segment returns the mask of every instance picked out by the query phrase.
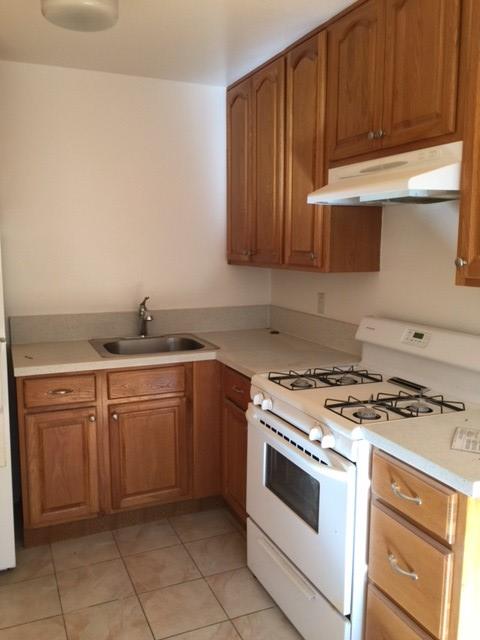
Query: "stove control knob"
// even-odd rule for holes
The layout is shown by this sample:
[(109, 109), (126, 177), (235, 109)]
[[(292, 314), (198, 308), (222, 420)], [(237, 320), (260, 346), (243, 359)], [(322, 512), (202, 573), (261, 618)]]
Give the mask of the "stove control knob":
[(323, 432), (321, 428), (317, 427), (314, 427), (310, 430), (309, 435), (309, 440), (313, 442), (316, 441), (322, 441), (323, 436)]
[(266, 398), (262, 401), (261, 406), (262, 410), (267, 411), (271, 411), (273, 407), (272, 399)]
[(335, 447), (335, 439), (333, 435), (331, 434), (326, 434), (321, 440), (321, 447), (324, 449), (330, 449)]
[(253, 397), (253, 404), (256, 406), (261, 406), (264, 399), (264, 397), (262, 393), (256, 393)]

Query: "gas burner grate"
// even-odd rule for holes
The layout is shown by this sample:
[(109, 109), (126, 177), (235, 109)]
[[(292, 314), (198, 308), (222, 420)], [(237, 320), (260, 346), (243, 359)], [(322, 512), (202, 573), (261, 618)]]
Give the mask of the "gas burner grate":
[[(390, 418), (388, 411), (385, 407), (375, 402), (372, 395), (370, 401), (362, 401), (353, 396), (348, 396), (347, 400), (341, 400), (330, 398), (325, 400), (325, 407), (337, 414), (348, 419), (357, 424), (374, 421), (380, 419), (389, 420)], [(349, 415), (345, 413), (347, 409), (354, 409), (353, 413)], [(372, 414), (367, 415), (367, 412), (373, 412), (375, 416), (371, 417)]]
[(410, 394), (401, 390), (398, 394), (392, 394), (381, 392), (367, 400), (360, 400), (353, 396), (348, 396), (347, 400), (341, 400), (330, 398), (325, 401), (324, 406), (333, 412), (357, 424), (362, 424), (366, 422), (373, 422), (380, 419), (389, 420), (395, 416), (403, 418), (421, 417), (435, 413), (441, 413), (466, 410), (463, 402), (445, 400), (443, 395), (428, 396), (424, 394)]
[(349, 367), (314, 368), (301, 372), (291, 370), (288, 372), (271, 372), (267, 375), (269, 380), (292, 391), (314, 389), (328, 387), (343, 386), (372, 383), (377, 382), (383, 382), (383, 377), (379, 374), (371, 373), (367, 370), (363, 369), (357, 369), (353, 366)]

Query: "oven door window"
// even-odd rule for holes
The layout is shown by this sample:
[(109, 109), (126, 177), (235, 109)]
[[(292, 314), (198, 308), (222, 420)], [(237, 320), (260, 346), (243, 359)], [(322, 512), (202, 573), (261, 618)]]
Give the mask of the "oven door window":
[(320, 483), (301, 468), (268, 444), (267, 447), (265, 485), (272, 492), (307, 524), (318, 533), (319, 523)]

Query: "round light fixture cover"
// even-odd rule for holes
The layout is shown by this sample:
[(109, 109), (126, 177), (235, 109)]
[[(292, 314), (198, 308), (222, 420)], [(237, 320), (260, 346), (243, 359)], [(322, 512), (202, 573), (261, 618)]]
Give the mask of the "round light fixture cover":
[(105, 30), (114, 26), (118, 19), (118, 0), (41, 0), (41, 5), (42, 13), (47, 20), (56, 25), (67, 29), (90, 32)]

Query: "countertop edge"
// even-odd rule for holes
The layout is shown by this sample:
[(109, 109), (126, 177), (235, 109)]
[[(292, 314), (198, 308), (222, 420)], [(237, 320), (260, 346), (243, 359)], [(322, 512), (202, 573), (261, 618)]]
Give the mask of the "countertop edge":
[(369, 431), (368, 428), (363, 427), (363, 433), (365, 440), (377, 448), (446, 485), (472, 498), (480, 498), (480, 480), (476, 481), (471, 481), (464, 478), (449, 470), (402, 446), (377, 433)]

